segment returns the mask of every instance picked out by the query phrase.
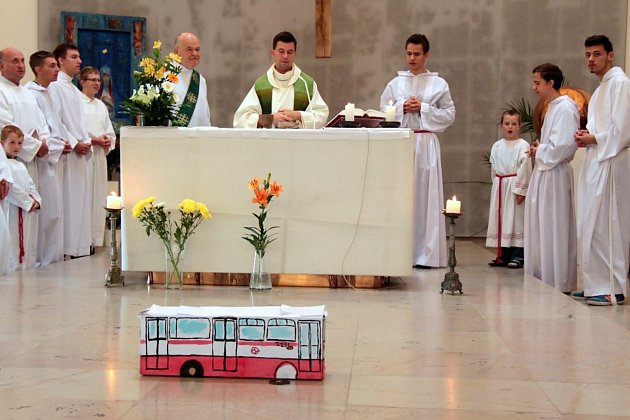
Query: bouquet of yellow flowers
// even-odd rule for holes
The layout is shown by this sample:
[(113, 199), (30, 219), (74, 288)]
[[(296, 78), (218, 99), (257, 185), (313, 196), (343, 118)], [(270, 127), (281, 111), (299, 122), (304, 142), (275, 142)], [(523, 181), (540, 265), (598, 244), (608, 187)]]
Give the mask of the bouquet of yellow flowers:
[(152, 55), (143, 58), (140, 63), (141, 71), (134, 71), (134, 77), (139, 89), (133, 91), (132, 97), (122, 100), (122, 108), (132, 115), (142, 117), (145, 125), (168, 125), (169, 121), (173, 119), (177, 110), (175, 106), (178, 100), (175, 90), (175, 84), (179, 82), (178, 76), (181, 71), (181, 57), (172, 52), (162, 59), (160, 41), (155, 41), (153, 46)]
[(171, 221), (171, 211), (164, 208), (164, 203), (155, 203), (156, 197), (149, 197), (136, 203), (132, 210), (133, 217), (139, 220), (146, 228), (146, 233), (149, 237), (152, 231), (161, 239), (165, 246), (167, 257), (172, 267), (171, 278), (166, 277), (165, 282), (166, 287), (175, 282), (181, 287), (183, 283), (182, 273), (180, 269), (180, 257), (185, 248), (186, 242), (201, 222), (212, 217), (205, 204), (189, 199), (185, 199), (178, 205), (180, 216), (180, 221)]
[(273, 226), (265, 229), (264, 223), (267, 216), (268, 206), (274, 197), (278, 197), (283, 190), (283, 186), (274, 180), (271, 184), (271, 173), (269, 173), (267, 179), (261, 180), (255, 176), (248, 184), (248, 188), (253, 191), (255, 197), (251, 201), (259, 206), (260, 214), (252, 213), (258, 219), (258, 226), (254, 227), (244, 227), (249, 233), (242, 237), (252, 245), (261, 258), (264, 257), (267, 245), (275, 240), (275, 233), (269, 233), (273, 229), (277, 229), (279, 226)]

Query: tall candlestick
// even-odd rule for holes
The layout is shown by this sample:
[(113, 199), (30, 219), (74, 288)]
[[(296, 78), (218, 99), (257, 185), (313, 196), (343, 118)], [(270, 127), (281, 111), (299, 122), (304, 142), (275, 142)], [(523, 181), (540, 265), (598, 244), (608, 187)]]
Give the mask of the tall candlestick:
[(446, 205), (445, 213), (450, 214), (460, 214), (461, 212), (461, 202), (456, 199), (456, 196), (453, 196), (453, 198), (447, 200)]
[(355, 106), (353, 103), (349, 103), (345, 105), (344, 113), (345, 111), (345, 120), (348, 121), (354, 121), (354, 116)]

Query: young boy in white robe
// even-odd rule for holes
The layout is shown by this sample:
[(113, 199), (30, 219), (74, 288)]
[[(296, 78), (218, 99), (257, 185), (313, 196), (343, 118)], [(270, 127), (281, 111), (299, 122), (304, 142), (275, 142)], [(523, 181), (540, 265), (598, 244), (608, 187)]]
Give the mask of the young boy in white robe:
[(7, 124), (0, 133), (0, 139), (12, 173), (13, 184), (7, 197), (8, 203), (8, 221), (11, 240), (11, 248), (9, 254), (9, 270), (12, 271), (19, 266), (23, 268), (36, 267), (38, 219), (36, 211), (40, 208), (41, 198), (36, 189), (35, 185), (24, 164), (16, 159), (23, 146), (24, 135), (18, 127)]
[(100, 100), (95, 97), (101, 85), (101, 76), (99, 70), (89, 66), (83, 68), (80, 73), (80, 79), (85, 105), (84, 111), (85, 121), (92, 146), (92, 169), (93, 173), (92, 196), (93, 200), (92, 213), (92, 247), (103, 247), (106, 218), (107, 172), (107, 161), (106, 156), (115, 146), (115, 135), (106, 105)]
[(520, 114), (512, 109), (502, 113), (500, 124), (504, 137), (493, 144), (490, 156), (492, 186), (486, 246), (491, 247), (497, 247), (497, 258), (489, 262), (489, 266), (497, 266), (517, 269), (523, 267), (524, 255), (524, 202), (526, 194), (526, 185), (517, 182), (517, 175), (529, 177), (532, 167), (528, 153), (530, 144), (519, 136), (519, 132), (521, 125)]
[(540, 145), (531, 145), (529, 153), (535, 160), (535, 166), (530, 180), (525, 203), (525, 273), (535, 277), (567, 294), (577, 288), (577, 238), (573, 194), (573, 171), (570, 165), (576, 150), (573, 134), (579, 129), (579, 113), (577, 105), (567, 96), (562, 96), (559, 91), (564, 79), (562, 72), (555, 64), (545, 63), (533, 69), (533, 88), (537, 95), (548, 104), (541, 132)]

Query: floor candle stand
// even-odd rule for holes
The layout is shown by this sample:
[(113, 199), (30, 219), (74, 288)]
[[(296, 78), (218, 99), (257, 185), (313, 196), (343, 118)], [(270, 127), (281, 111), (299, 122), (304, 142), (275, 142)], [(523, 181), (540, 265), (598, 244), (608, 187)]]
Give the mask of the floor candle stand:
[(110, 267), (105, 277), (106, 281), (105, 287), (120, 286), (125, 286), (124, 279), (121, 268), (118, 264), (118, 249), (116, 237), (116, 230), (117, 220), (122, 212), (122, 208), (118, 209), (106, 208), (110, 225)]
[(458, 213), (447, 213), (443, 211), (444, 215), (449, 219), (448, 233), (449, 235), (449, 252), (448, 265), (450, 269), (445, 275), (444, 279), (441, 284), (441, 295), (445, 290), (450, 291), (452, 295), (457, 291), (461, 294), (463, 294), (462, 289), (462, 284), (459, 279), (459, 274), (455, 272), (455, 267), (457, 263), (455, 251), (455, 220), (462, 214)]

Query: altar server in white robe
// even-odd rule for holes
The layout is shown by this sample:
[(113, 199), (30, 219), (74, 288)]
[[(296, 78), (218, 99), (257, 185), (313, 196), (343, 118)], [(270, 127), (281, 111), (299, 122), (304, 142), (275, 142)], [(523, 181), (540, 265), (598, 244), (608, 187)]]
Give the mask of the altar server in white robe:
[(16, 267), (25, 268), (36, 267), (37, 245), (37, 229), (38, 215), (36, 211), (40, 208), (41, 198), (32, 179), (28, 173), (24, 164), (16, 159), (24, 141), (24, 136), (21, 130), (16, 126), (8, 125), (1, 130), (0, 141), (8, 158), (8, 163), (12, 173), (13, 183), (8, 196), (8, 219), (11, 241), (11, 249), (9, 255), (9, 270), (13, 271)]
[(547, 284), (565, 293), (575, 290), (577, 283), (577, 244), (573, 192), (573, 173), (570, 164), (577, 148), (572, 138), (579, 126), (579, 112), (576, 104), (567, 96), (561, 96), (559, 90), (563, 81), (562, 71), (554, 64), (546, 63), (533, 68), (533, 88), (537, 95), (549, 105), (544, 119), (539, 145), (532, 145), (529, 153), (535, 160), (535, 165), (530, 181), (525, 203), (525, 272), (540, 279)]
[(92, 145), (93, 198), (92, 225), (92, 245), (102, 247), (104, 242), (104, 236), (106, 217), (106, 212), (105, 208), (107, 191), (107, 162), (106, 155), (114, 149), (116, 136), (109, 116), (109, 112), (105, 104), (95, 96), (99, 90), (101, 82), (100, 72), (95, 67), (84, 67), (79, 75), (85, 104), (85, 121)]
[(57, 81), (51, 83), (48, 88), (60, 122), (63, 126), (73, 151), (67, 155), (64, 175), (64, 253), (72, 257), (89, 256), (92, 239), (92, 179), (90, 178), (92, 163), (91, 141), (85, 124), (83, 95), (72, 83), (72, 78), (80, 72), (81, 61), (79, 52), (75, 45), (68, 44), (61, 44), (54, 49), (53, 53), (58, 62), (60, 69)]
[(45, 204), (39, 212), (39, 219), (37, 260), (42, 266), (64, 260), (63, 236), (63, 179), (65, 155), (72, 151), (70, 144), (66, 139), (69, 137), (55, 112), (50, 94), (47, 89), (50, 84), (57, 80), (59, 69), (53, 54), (46, 51), (39, 51), (30, 55), (29, 64), (35, 76), (35, 80), (27, 83), (25, 87), (31, 90), (46, 120), (50, 134), (48, 145), (49, 150), (47, 156), (37, 160), (39, 192)]
[(13, 179), (9, 165), (3, 148), (0, 148), (0, 275), (7, 273), (9, 270), (9, 258), (11, 247), (11, 237), (9, 231), (5, 208), (8, 204), (7, 197), (10, 191), (13, 181)]
[(593, 35), (585, 41), (586, 58), (589, 71), (600, 79), (601, 83), (592, 96), (589, 104), (587, 130), (576, 132), (575, 139), (581, 145), (586, 145), (586, 156), (582, 167), (578, 184), (578, 235), (580, 247), (582, 281), (584, 290), (577, 297), (586, 297), (589, 305), (605, 306), (623, 302), (628, 294), (627, 278), (630, 264), (630, 80), (620, 67), (613, 67), (614, 54), (612, 43), (605, 35)]
[(20, 51), (14, 48), (6, 48), (0, 51), (0, 70), (2, 74), (0, 78), (0, 126), (13, 125), (19, 127), (24, 134), (24, 145), (18, 157), (21, 161), (25, 163), (29, 173), (37, 185), (38, 181), (38, 174), (36, 161), (38, 157), (44, 157), (48, 152), (47, 140), (50, 134), (44, 118), (37, 105), (36, 99), (28, 89), (19, 85), (26, 72), (24, 57)]
[(444, 201), (440, 149), (437, 133), (444, 132), (455, 120), (456, 110), (450, 94), (448, 83), (435, 72), (431, 72), (425, 67), (429, 54), (429, 42), (426, 36), (421, 34), (412, 34), (405, 43), (408, 71), (399, 71), (398, 76), (389, 82), (381, 96), (380, 105), (383, 112), (388, 105), (396, 106), (396, 119), (400, 122), (402, 127), (408, 127), (414, 131), (415, 142), (414, 183), (413, 259), (412, 265), (417, 268), (445, 267), (447, 262), (445, 221), (441, 210), (444, 206)]
[(329, 113), (328, 107), (319, 93), (317, 85), (313, 78), (305, 73), (294, 63), (297, 53), (297, 40), (290, 32), (280, 32), (273, 39), (271, 53), (274, 63), (266, 72), (257, 79), (234, 115), (233, 124), (234, 128), (256, 128), (270, 125), (263, 116), (269, 116), (273, 126), (281, 128), (306, 128), (313, 129), (325, 127)]
[(200, 63), (201, 53), (200, 41), (196, 35), (186, 32), (178, 35), (176, 39), (173, 51), (181, 57), (181, 70), (178, 76), (178, 81), (175, 85), (175, 90), (178, 100), (176, 104), (178, 111), (176, 117), (173, 121), (173, 125), (185, 127), (202, 127), (211, 125), (211, 117), (207, 94), (207, 84), (205, 79), (195, 68)]
[(488, 264), (492, 266), (505, 266), (516, 269), (523, 267), (524, 255), (524, 202), (526, 194), (526, 188), (518, 182), (519, 176), (529, 178), (531, 171), (531, 160), (528, 156), (529, 143), (518, 136), (521, 123), (520, 114), (512, 109), (502, 113), (500, 125), (505, 137), (494, 143), (491, 150), (490, 157), (492, 185), (486, 244), (487, 247), (497, 247), (497, 257)]

